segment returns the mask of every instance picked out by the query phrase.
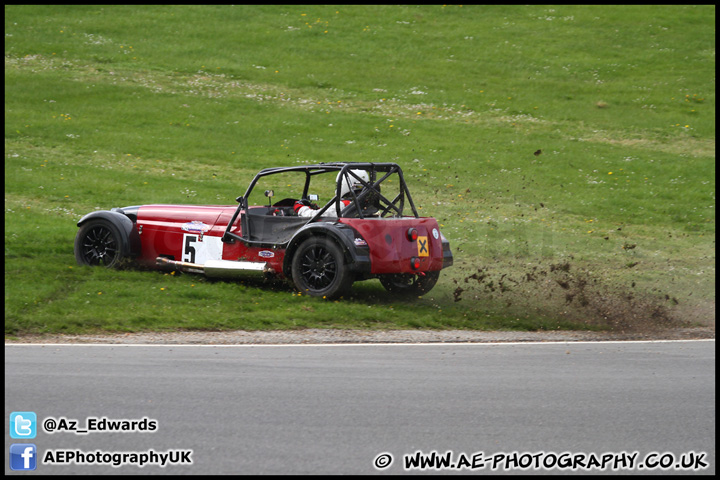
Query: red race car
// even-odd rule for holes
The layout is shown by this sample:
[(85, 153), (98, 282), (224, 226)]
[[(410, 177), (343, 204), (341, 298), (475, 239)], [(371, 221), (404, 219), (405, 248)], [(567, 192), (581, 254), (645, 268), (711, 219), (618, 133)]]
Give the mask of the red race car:
[[(237, 198), (238, 206), (141, 205), (93, 212), (79, 220), (74, 252), (79, 264), (112, 267), (132, 262), (140, 265), (203, 274), (209, 277), (272, 277), (291, 280), (298, 291), (314, 296), (336, 298), (347, 293), (354, 281), (377, 278), (388, 291), (420, 295), (428, 292), (438, 280), (440, 271), (454, 263), (450, 247), (434, 218), (419, 216), (399, 166), (394, 163), (321, 163), (323, 164), (263, 169), (255, 176), (244, 195)], [(317, 203), (322, 192), (329, 200), (324, 204)], [(405, 215), (408, 206), (413, 215)]]

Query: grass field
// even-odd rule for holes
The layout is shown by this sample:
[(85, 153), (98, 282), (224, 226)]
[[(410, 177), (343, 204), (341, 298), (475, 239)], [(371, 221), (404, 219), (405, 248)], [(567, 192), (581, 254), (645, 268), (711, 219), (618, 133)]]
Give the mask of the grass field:
[[(383, 328), (538, 329), (639, 329), (657, 326), (711, 324), (715, 321), (715, 6), (703, 6), (16, 6), (5, 7), (5, 335), (189, 329)], [(232, 204), (260, 168), (328, 161), (395, 161), (401, 165), (421, 214), (438, 218), (456, 258), (430, 294), (407, 302), (390, 297), (376, 280), (355, 284), (352, 297), (332, 302), (297, 295), (288, 285), (211, 281), (199, 276), (84, 268), (75, 263), (72, 246), (79, 218), (92, 210), (150, 203)]]

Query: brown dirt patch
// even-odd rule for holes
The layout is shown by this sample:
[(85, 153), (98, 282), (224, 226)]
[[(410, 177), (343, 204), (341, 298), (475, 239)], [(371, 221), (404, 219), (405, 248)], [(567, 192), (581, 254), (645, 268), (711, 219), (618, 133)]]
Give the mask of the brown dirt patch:
[(606, 281), (588, 270), (574, 267), (570, 260), (544, 266), (539, 265), (509, 268), (512, 274), (495, 272), (487, 267), (479, 267), (472, 273), (459, 280), (454, 280), (456, 287), (453, 294), (454, 302), (484, 301), (501, 305), (510, 313), (522, 312), (606, 329), (618, 333), (650, 333), (669, 329), (699, 326), (715, 328), (714, 301), (698, 305), (682, 301), (670, 293), (638, 291), (632, 281), (630, 285), (608, 285)]

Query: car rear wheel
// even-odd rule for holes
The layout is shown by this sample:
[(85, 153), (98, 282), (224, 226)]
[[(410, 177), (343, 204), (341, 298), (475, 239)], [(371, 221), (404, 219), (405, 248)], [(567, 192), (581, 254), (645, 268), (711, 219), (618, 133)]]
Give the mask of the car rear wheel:
[(435, 285), (439, 277), (440, 271), (428, 271), (424, 275), (406, 274), (388, 274), (379, 276), (379, 280), (386, 290), (392, 293), (403, 295), (423, 295), (429, 292)]
[(122, 261), (124, 257), (122, 252), (121, 233), (112, 223), (104, 220), (94, 220), (82, 225), (79, 230), (75, 240), (74, 252), (78, 264), (83, 265), (111, 267), (117, 267)]
[(346, 293), (350, 288), (354, 279), (344, 262), (344, 257), (342, 251), (335, 242), (324, 238), (313, 237), (306, 240), (299, 246), (292, 260), (292, 277), (296, 288), (302, 293), (306, 293), (312, 296), (331, 298), (336, 298)]

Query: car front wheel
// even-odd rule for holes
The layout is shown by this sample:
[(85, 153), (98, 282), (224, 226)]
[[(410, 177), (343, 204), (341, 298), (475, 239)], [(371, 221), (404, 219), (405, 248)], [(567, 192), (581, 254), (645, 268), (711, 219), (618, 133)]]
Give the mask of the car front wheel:
[(121, 235), (120, 231), (114, 225), (107, 221), (103, 220), (94, 220), (84, 224), (80, 228), (75, 240), (74, 251), (77, 262), (81, 265), (112, 267), (117, 267), (122, 261), (124, 257), (122, 252)]
[(344, 262), (344, 257), (342, 251), (333, 241), (323, 238), (312, 237), (306, 240), (299, 246), (292, 260), (292, 277), (296, 288), (302, 293), (306, 293), (312, 296), (330, 298), (336, 298), (345, 294), (350, 288), (354, 279)]

